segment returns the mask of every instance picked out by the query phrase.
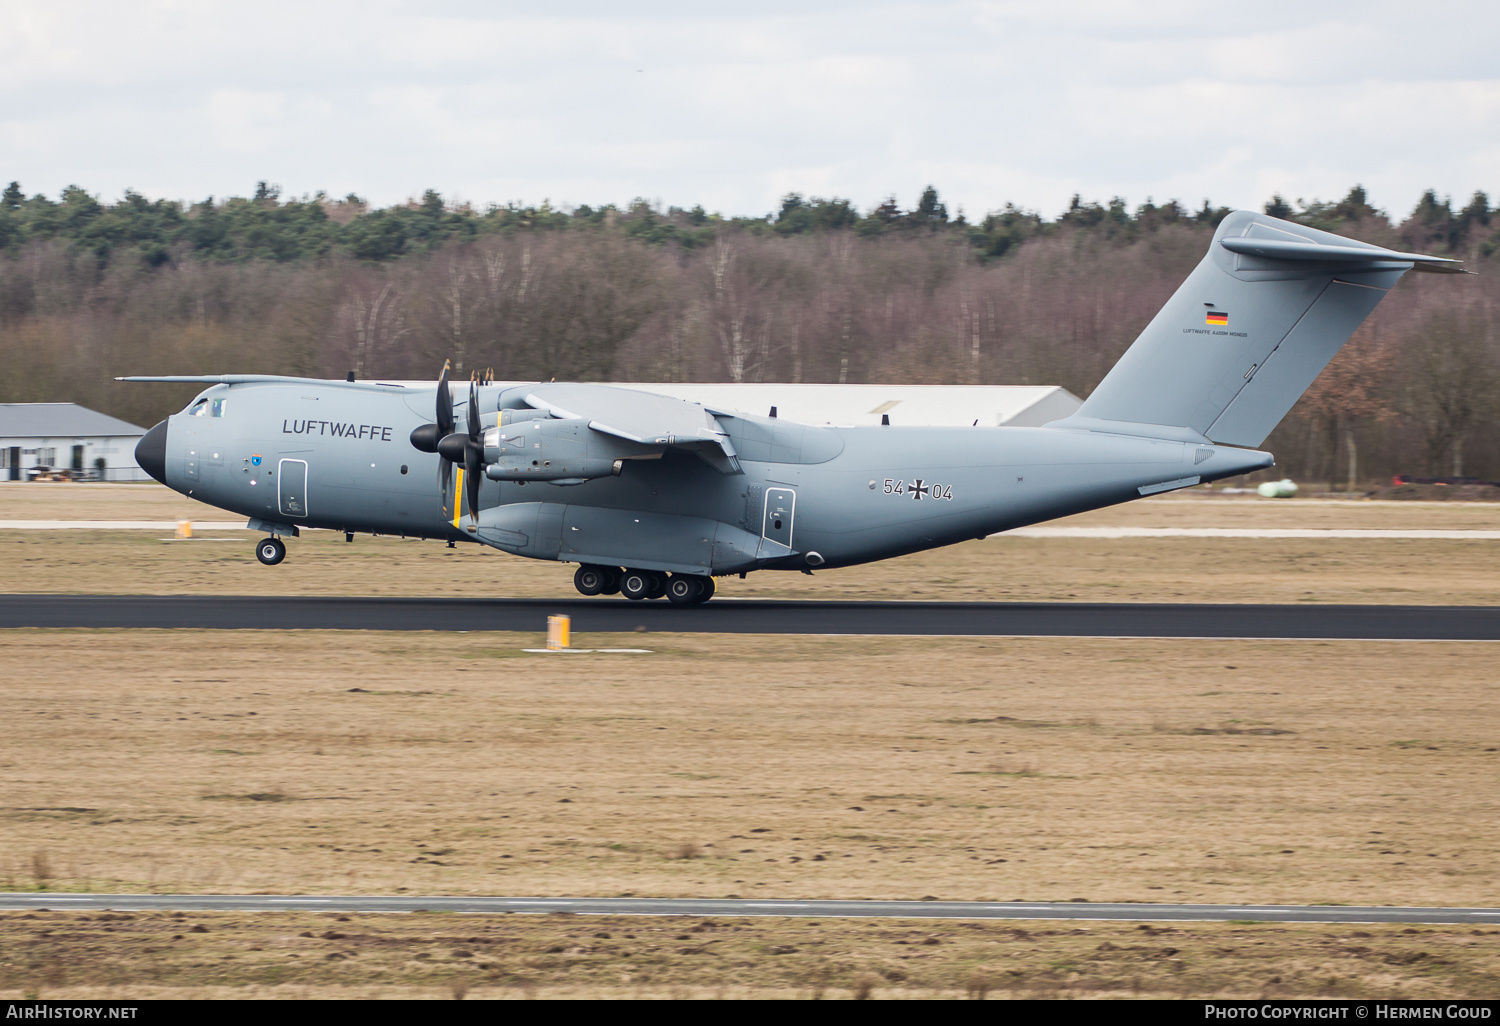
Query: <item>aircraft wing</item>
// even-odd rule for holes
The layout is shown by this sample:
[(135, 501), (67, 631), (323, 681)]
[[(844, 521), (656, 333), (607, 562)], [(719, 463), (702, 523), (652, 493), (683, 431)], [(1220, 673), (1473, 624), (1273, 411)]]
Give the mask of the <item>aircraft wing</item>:
[(527, 390), (524, 401), (533, 408), (545, 410), (557, 418), (586, 420), (590, 429), (643, 445), (679, 448), (691, 451), (724, 474), (743, 474), (737, 454), (727, 434), (715, 418), (703, 406), (683, 400), (651, 393), (597, 384), (549, 383), (534, 386)]

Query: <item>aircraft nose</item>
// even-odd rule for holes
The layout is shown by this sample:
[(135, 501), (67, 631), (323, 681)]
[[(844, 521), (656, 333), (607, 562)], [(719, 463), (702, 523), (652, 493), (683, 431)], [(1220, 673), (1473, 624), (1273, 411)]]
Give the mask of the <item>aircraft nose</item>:
[(153, 478), (166, 485), (165, 472), (166, 441), (168, 425), (167, 421), (163, 420), (147, 432), (138, 443), (134, 453), (137, 464)]

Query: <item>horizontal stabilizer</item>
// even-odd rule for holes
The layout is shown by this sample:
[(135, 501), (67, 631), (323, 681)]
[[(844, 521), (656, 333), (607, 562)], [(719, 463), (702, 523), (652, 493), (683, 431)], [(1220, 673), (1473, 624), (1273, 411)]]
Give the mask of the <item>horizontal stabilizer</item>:
[(1332, 263), (1380, 264), (1395, 263), (1412, 265), (1415, 270), (1436, 273), (1468, 273), (1458, 266), (1459, 261), (1449, 258), (1399, 252), (1372, 246), (1358, 245), (1325, 245), (1310, 241), (1273, 239), (1249, 237), (1224, 237), (1218, 243), (1224, 248), (1234, 253), (1277, 260), (1300, 261), (1320, 261)]

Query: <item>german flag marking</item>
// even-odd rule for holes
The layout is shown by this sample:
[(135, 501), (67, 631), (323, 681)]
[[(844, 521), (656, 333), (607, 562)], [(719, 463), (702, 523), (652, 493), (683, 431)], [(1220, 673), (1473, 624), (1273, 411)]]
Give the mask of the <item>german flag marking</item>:
[(1207, 311), (1206, 315), (1205, 324), (1211, 326), (1228, 326), (1228, 314), (1224, 312)]

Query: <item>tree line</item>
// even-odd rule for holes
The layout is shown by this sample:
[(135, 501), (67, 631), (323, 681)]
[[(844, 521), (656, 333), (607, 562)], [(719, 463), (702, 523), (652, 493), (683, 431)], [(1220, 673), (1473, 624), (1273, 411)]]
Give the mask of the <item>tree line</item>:
[[(357, 196), (285, 198), (262, 182), (253, 195), (186, 204), (127, 194), (110, 204), (72, 186), (54, 200), (10, 184), (0, 201), (0, 401), (72, 400), (147, 426), (179, 406), (189, 394), (179, 386), (121, 386), (116, 374), (251, 371), (325, 376), (430, 377), (450, 358), (461, 376), (488, 369), (503, 379), (687, 380), (1059, 384), (1086, 396), (1199, 259), (1227, 207), (1073, 202), (1053, 219), (1009, 205), (973, 221), (948, 209), (931, 186), (906, 210), (892, 198), (863, 213), (847, 200), (789, 195), (765, 218), (733, 218), (639, 201), (618, 207), (452, 206), (432, 190), (410, 203), (375, 210)], [(1375, 209), (1358, 186), (1339, 202), (1269, 200), (1268, 213), (1376, 244), (1464, 257), (1479, 277), (1410, 275), (1381, 305), (1267, 443), (1292, 476), (1348, 482), (1406, 473), (1500, 477), (1500, 338), (1493, 254), (1500, 245), (1500, 221), (1481, 192), (1460, 208), (1428, 191), (1401, 220)]]

